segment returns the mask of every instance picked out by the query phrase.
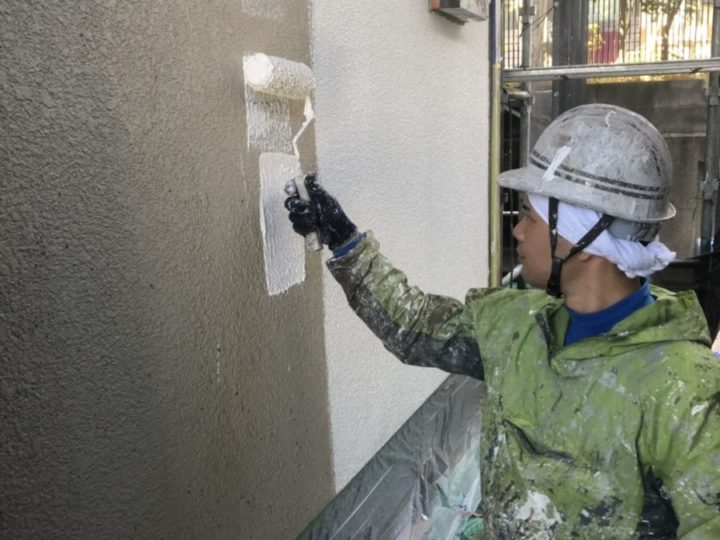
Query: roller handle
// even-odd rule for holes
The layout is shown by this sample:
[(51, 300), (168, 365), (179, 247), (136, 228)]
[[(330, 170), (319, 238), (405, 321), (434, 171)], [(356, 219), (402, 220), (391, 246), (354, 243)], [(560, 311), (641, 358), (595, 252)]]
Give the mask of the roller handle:
[[(284, 190), (288, 196), (299, 196), (306, 200), (310, 200), (309, 196), (305, 188), (302, 176), (287, 181)], [(307, 234), (304, 238), (306, 251), (311, 252), (321, 251), (323, 246), (316, 231)]]

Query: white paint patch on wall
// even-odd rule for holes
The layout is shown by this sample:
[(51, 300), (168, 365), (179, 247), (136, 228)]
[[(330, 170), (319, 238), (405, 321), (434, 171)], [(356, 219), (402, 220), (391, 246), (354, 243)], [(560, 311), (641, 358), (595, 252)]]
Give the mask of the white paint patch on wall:
[[(361, 230), (373, 229), (386, 255), (408, 275), (410, 282), (429, 292), (462, 298), (469, 288), (485, 284), (487, 273), (487, 173), (489, 104), (487, 22), (470, 22), (462, 27), (428, 11), (427, 2), (412, 0), (356, 3), (345, 0), (314, 0), (311, 15), (313, 61), (311, 66), (316, 80), (315, 100), (317, 119), (315, 130), (319, 177)], [(437, 370), (407, 367), (391, 356), (350, 310), (340, 288), (327, 273), (323, 274), (326, 346), (335, 487), (340, 490), (435, 389), (447, 375)]]
[(292, 286), (305, 280), (305, 253), (302, 238), (294, 232), (287, 218), (287, 213), (284, 207), (284, 201), (287, 196), (283, 189), (288, 180), (301, 175), (300, 164), (294, 155), (278, 153), (262, 153), (259, 159), (259, 165), (261, 186), (260, 205), (261, 226), (263, 239), (265, 274), (267, 291), (271, 295), (279, 294), (287, 290)]
[(282, 152), (286, 153), (292, 151), (291, 140), (292, 136), (290, 122), (289, 104), (287, 99), (255, 91), (245, 84), (246, 121), (247, 129), (247, 149), (255, 149), (268, 152)]
[(282, 20), (286, 15), (286, 6), (285, 2), (279, 2), (275, 0), (242, 0), (242, 10), (246, 13), (254, 17), (275, 20)]

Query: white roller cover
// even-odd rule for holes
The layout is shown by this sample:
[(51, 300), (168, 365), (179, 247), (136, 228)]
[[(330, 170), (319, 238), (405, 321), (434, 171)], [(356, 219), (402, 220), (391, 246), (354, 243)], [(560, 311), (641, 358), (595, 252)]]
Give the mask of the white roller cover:
[(292, 99), (304, 99), (312, 93), (315, 87), (314, 77), (312, 71), (307, 65), (282, 58), (270, 56), (260, 53), (244, 56), (243, 67), (245, 83), (256, 91)]

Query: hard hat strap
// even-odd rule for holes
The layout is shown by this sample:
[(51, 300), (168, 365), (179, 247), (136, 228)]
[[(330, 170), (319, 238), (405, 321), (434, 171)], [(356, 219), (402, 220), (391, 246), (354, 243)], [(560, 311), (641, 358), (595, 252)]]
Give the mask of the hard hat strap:
[(565, 258), (557, 257), (555, 253), (557, 245), (558, 232), (557, 231), (559, 200), (550, 196), (549, 201), (548, 221), (549, 229), (552, 264), (550, 276), (547, 284), (546, 291), (549, 295), (558, 298), (561, 296), (560, 278), (562, 270), (563, 264), (574, 255), (584, 249), (589, 245), (605, 230), (610, 226), (615, 217), (605, 214), (603, 214), (599, 221), (572, 247)]

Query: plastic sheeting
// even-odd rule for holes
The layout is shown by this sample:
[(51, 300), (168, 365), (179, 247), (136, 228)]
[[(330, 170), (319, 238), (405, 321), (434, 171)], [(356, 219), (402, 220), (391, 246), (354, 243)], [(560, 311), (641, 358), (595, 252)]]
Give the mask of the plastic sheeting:
[(467, 377), (455, 375), (449, 377), (351, 481), (313, 522), (300, 534), (299, 539), (347, 539), (380, 540), (474, 538), (482, 535), (482, 520), (475, 513), (480, 503), (479, 445), (480, 438), (482, 382)]

